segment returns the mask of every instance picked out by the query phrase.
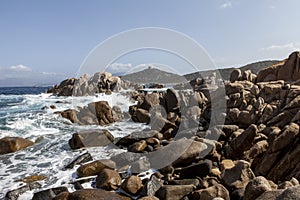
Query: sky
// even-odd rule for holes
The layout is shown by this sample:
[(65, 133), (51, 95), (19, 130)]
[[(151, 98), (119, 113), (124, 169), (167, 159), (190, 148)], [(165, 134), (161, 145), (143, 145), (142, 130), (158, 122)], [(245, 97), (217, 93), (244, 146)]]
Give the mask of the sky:
[[(146, 27), (158, 27), (173, 30), (184, 34), (196, 41), (209, 56), (218, 68), (235, 67), (261, 60), (284, 59), (292, 52), (300, 49), (300, 27), (298, 23), (300, 0), (189, 0), (185, 1), (173, 0), (60, 0), (43, 1), (36, 0), (0, 0), (0, 86), (47, 84), (63, 80), (64, 78), (76, 76), (80, 68), (95, 47), (112, 36), (128, 30)], [(112, 63), (111, 68), (113, 73), (123, 72), (132, 67), (141, 65), (145, 63), (158, 63), (173, 68), (178, 71), (184, 72), (186, 62), (160, 51), (146, 50), (142, 52), (132, 52), (119, 58)], [(114, 46), (108, 51), (113, 51), (119, 46)], [(98, 56), (101, 61), (101, 55)]]

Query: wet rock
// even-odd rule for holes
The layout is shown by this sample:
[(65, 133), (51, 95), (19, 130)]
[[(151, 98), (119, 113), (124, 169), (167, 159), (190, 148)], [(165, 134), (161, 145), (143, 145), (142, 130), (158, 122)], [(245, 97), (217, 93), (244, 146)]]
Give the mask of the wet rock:
[(30, 140), (19, 137), (5, 137), (1, 139), (0, 140), (0, 155), (3, 154), (5, 154), (15, 152), (25, 148), (33, 145), (35, 143), (31, 141)]
[(164, 185), (157, 191), (156, 195), (159, 199), (170, 200), (178, 200), (182, 198), (190, 193), (194, 190), (194, 186), (192, 185)]
[(38, 193), (34, 193), (32, 200), (52, 200), (52, 198), (56, 197), (58, 195), (63, 192), (68, 192), (68, 189), (65, 187), (56, 187), (58, 188), (53, 188), (37, 192)]
[(105, 130), (88, 130), (84, 131), (81, 131), (73, 134), (71, 139), (69, 140), (69, 144), (72, 149), (78, 149), (84, 147), (107, 146), (105, 145), (107, 145), (114, 141), (114, 137), (113, 136), (109, 131)]
[(56, 109), (56, 106), (54, 105), (50, 105), (51, 110), (52, 109)]
[(112, 192), (107, 191), (100, 189), (82, 189), (84, 190), (79, 190), (72, 193), (70, 193), (68, 200), (97, 200), (101, 199), (110, 200), (124, 200), (122, 196)]
[(112, 109), (113, 118), (115, 122), (120, 122), (124, 121), (125, 117), (120, 107), (116, 106), (113, 106)]
[(56, 85), (52, 88), (50, 88), (45, 92), (47, 93), (51, 93), (55, 94), (59, 96), (71, 96), (73, 92), (73, 87), (76, 80), (75, 78), (69, 78), (71, 79), (67, 79), (63, 81), (58, 85)]
[(122, 189), (126, 192), (132, 194), (136, 194), (142, 187), (143, 186), (142, 181), (138, 176), (130, 176), (129, 178), (125, 179), (121, 186)]
[(90, 153), (87, 152), (85, 153), (81, 155), (80, 155), (72, 161), (72, 162), (65, 166), (66, 169), (71, 169), (76, 165), (82, 164), (93, 160), (92, 155), (91, 157)]
[(105, 168), (106, 169), (103, 169), (97, 177), (96, 180), (96, 187), (108, 190), (116, 190), (121, 185), (122, 181), (122, 180), (118, 172), (117, 171)]
[(79, 121), (77, 117), (77, 111), (73, 109), (69, 109), (65, 110), (60, 113), (62, 117), (67, 119), (71, 121), (73, 123), (78, 123)]
[(26, 177), (21, 179), (20, 181), (24, 182), (25, 183), (31, 183), (36, 181), (43, 180), (47, 179), (47, 177), (42, 175), (32, 175), (30, 176), (26, 176)]
[(101, 159), (103, 160), (97, 160), (90, 163), (85, 164), (81, 166), (77, 169), (77, 173), (78, 177), (84, 177), (91, 176), (99, 174), (102, 170), (106, 168), (111, 169), (115, 169), (116, 167), (116, 165), (114, 161), (105, 159)]
[(251, 169), (250, 168), (250, 163), (247, 162), (242, 160), (239, 160), (233, 168), (227, 169), (226, 169), (222, 175), (222, 179), (226, 187), (231, 188), (232, 190), (245, 188), (246, 186), (255, 176)]
[(255, 199), (260, 196), (260, 195), (266, 191), (271, 191), (272, 189), (268, 181), (268, 180), (261, 176), (259, 176), (250, 181), (247, 185), (245, 189), (244, 200), (250, 200)]
[(5, 198), (8, 200), (17, 200), (19, 196), (27, 191), (33, 190), (36, 189), (41, 188), (41, 184), (37, 183), (38, 182), (34, 182), (32, 183), (26, 184), (26, 185), (16, 189), (10, 191), (6, 193)]
[(228, 190), (222, 185), (220, 184), (216, 184), (216, 185), (209, 187), (208, 188), (194, 191), (192, 195), (191, 194), (192, 198), (190, 199), (195, 200), (210, 200), (214, 199), (218, 197), (224, 199), (224, 200), (228, 200), (230, 199)]
[(109, 124), (114, 122), (113, 114), (112, 109), (109, 105), (107, 101), (97, 101), (99, 102), (92, 103), (87, 106), (95, 109), (95, 113), (97, 118), (100, 125), (104, 125)]

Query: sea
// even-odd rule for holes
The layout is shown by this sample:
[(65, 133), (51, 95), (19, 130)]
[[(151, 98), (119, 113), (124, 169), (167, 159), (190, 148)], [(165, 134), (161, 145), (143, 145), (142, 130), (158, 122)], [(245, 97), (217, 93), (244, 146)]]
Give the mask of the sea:
[[(36, 143), (32, 146), (14, 153), (0, 155), (0, 199), (4, 198), (7, 192), (25, 185), (20, 180), (26, 177), (34, 175), (40, 175), (48, 177), (44, 180), (38, 182), (43, 186), (40, 190), (61, 186), (66, 186), (70, 191), (74, 190), (72, 183), (76, 178), (76, 168), (65, 170), (64, 167), (72, 161), (76, 157), (86, 152), (90, 153), (94, 160), (99, 159), (109, 158), (125, 151), (121, 149), (106, 147), (96, 147), (77, 150), (70, 149), (68, 142), (74, 132), (90, 129), (104, 129), (108, 130), (116, 137), (123, 137), (135, 131), (147, 128), (147, 125), (132, 122), (130, 119), (126, 119), (122, 122), (118, 122), (105, 126), (92, 125), (86, 126), (80, 126), (72, 123), (55, 112), (86, 105), (91, 102), (102, 100), (108, 101), (111, 106), (119, 106), (123, 112), (128, 112), (129, 106), (137, 103), (131, 101), (128, 95), (131, 91), (124, 90), (110, 95), (100, 94), (95, 96), (77, 97), (58, 97), (51, 94), (44, 93), (47, 87), (0, 87), (0, 139), (6, 136), (28, 138)], [(31, 199), (36, 190), (23, 193), (18, 199), (23, 200)], [(51, 105), (55, 106), (55, 110), (50, 108)], [(90, 187), (88, 184), (83, 187)]]

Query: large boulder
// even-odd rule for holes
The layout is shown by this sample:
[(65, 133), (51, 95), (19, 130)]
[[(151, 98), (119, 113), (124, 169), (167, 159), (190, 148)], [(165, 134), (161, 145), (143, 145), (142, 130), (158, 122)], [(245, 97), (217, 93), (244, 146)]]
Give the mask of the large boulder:
[(121, 187), (122, 180), (118, 172), (114, 170), (106, 168), (99, 173), (99, 174), (96, 179), (96, 187), (99, 188), (109, 190), (115, 190), (119, 188), (120, 185)]
[(194, 186), (192, 185), (164, 185), (157, 191), (156, 195), (159, 199), (170, 200), (177, 200), (181, 199), (185, 196), (192, 192), (194, 190)]
[(245, 151), (249, 150), (252, 146), (252, 144), (256, 135), (257, 135), (257, 126), (252, 124), (252, 125), (248, 127), (248, 128), (235, 138), (231, 141), (230, 140), (229, 145), (226, 150), (226, 153), (228, 157), (233, 158), (239, 157)]
[(230, 199), (228, 190), (222, 185), (221, 184), (217, 184), (215, 185), (204, 189), (196, 190), (197, 191), (193, 192), (191, 200), (211, 200), (219, 197), (225, 200), (229, 200)]
[(173, 164), (174, 165), (178, 165), (190, 163), (190, 162), (194, 161), (194, 159), (198, 157), (202, 157), (208, 154), (213, 149), (209, 149), (208, 145), (202, 142), (194, 141), (190, 139), (183, 138), (176, 141), (171, 142), (170, 144), (163, 147), (158, 151), (152, 152), (150, 155), (150, 164), (151, 162), (153, 168), (160, 169), (163, 167)]
[(84, 190), (79, 190), (69, 194), (68, 200), (97, 200), (101, 199), (110, 200), (124, 200), (124, 198), (116, 193), (114, 193), (100, 189), (82, 189)]
[(240, 69), (235, 69), (231, 72), (230, 77), (230, 82), (233, 82), (241, 80), (242, 76), (242, 73)]
[(78, 123), (79, 121), (77, 117), (77, 111), (73, 109), (69, 109), (65, 110), (60, 113), (62, 117), (67, 119), (71, 121), (73, 123)]
[(88, 130), (84, 131), (81, 131), (73, 134), (71, 139), (69, 140), (69, 144), (72, 149), (77, 149), (85, 147), (92, 147), (101, 146), (105, 146), (113, 142), (114, 141), (114, 137), (113, 136), (109, 131), (105, 130)]
[(250, 168), (250, 163), (247, 162), (243, 160), (239, 160), (234, 167), (227, 169), (226, 169), (222, 175), (222, 179), (224, 183), (224, 185), (232, 190), (232, 191), (238, 189), (244, 189), (247, 185), (255, 176), (251, 169)]
[(19, 137), (5, 137), (1, 139), (0, 140), (0, 154), (5, 154), (15, 152), (17, 151), (33, 145), (35, 143), (31, 141), (30, 140)]
[(66, 192), (68, 192), (68, 189), (65, 187), (56, 187), (58, 188), (53, 188), (41, 191), (34, 193), (32, 200), (51, 200), (55, 197), (61, 193)]
[(290, 82), (297, 81), (300, 77), (300, 53), (298, 52), (293, 52), (289, 57), (289, 58), (285, 60), (280, 63), (273, 65), (265, 69), (261, 70), (258, 74), (257, 78), (257, 82), (272, 81), (278, 80), (282, 80)]
[(111, 169), (115, 169), (116, 167), (116, 166), (115, 162), (111, 160), (104, 159), (102, 160), (98, 160), (82, 165), (77, 169), (77, 173), (78, 177), (84, 177), (96, 175), (100, 173), (103, 169), (107, 168)]
[(97, 101), (99, 102), (92, 103), (88, 105), (89, 108), (93, 110), (93, 107), (97, 118), (100, 125), (104, 125), (109, 124), (114, 122), (114, 119), (112, 109), (109, 105), (107, 101)]
[(137, 176), (131, 176), (124, 180), (124, 181), (121, 186), (122, 189), (126, 192), (132, 194), (136, 194), (142, 187), (143, 186), (141, 178), (140, 178)]
[(271, 191), (272, 189), (268, 181), (268, 180), (261, 176), (255, 178), (248, 183), (246, 187), (244, 196), (244, 200), (250, 200), (255, 199), (260, 196), (260, 195), (266, 191)]

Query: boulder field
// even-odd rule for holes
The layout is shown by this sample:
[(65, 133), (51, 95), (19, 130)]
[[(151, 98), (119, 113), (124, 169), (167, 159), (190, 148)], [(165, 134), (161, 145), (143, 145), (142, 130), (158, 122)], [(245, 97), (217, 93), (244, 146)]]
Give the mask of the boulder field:
[[(128, 109), (133, 122), (149, 124), (149, 130), (137, 130), (122, 138), (115, 138), (106, 130), (94, 130), (74, 133), (69, 142), (70, 146), (74, 149), (112, 144), (127, 151), (104, 160), (91, 160), (90, 155), (84, 154), (75, 159), (67, 168), (76, 168), (76, 175), (81, 178), (72, 184), (78, 189), (72, 192), (65, 188), (57, 188), (35, 192), (33, 199), (58, 199), (62, 200), (81, 199), (130, 199), (153, 200), (159, 199), (174, 200), (180, 199), (189, 200), (269, 199), (273, 200), (288, 199), (299, 199), (300, 195), (300, 142), (299, 137), (300, 105), (299, 62), (300, 56), (299, 52), (294, 52), (285, 60), (280, 63), (262, 70), (257, 74), (253, 74), (248, 70), (244, 72), (237, 69), (232, 72), (230, 79), (218, 88), (208, 92), (208, 87), (192, 87), (197, 89), (193, 92), (186, 91), (180, 92), (170, 89), (163, 93), (141, 94), (133, 92), (133, 97), (139, 102)], [(224, 123), (215, 125), (211, 127), (213, 111), (213, 105), (219, 102), (218, 98), (225, 98), (226, 109), (218, 114), (224, 117)], [(113, 116), (109, 112), (96, 110), (95, 115), (98, 123), (103, 122), (113, 123)], [(90, 183), (93, 189), (89, 189), (82, 187), (84, 182)], [(220, 90), (224, 90), (224, 96), (218, 96)]]

